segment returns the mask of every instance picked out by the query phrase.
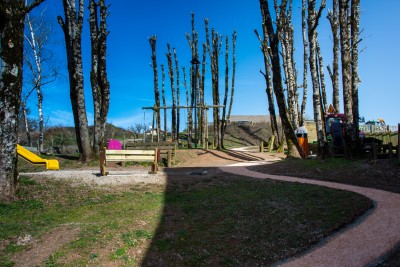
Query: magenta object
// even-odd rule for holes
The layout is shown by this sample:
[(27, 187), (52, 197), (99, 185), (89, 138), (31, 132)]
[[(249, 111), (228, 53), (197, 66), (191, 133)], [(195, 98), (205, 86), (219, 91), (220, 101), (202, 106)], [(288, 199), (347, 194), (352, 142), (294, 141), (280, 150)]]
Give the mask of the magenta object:
[(108, 149), (111, 150), (120, 150), (122, 149), (122, 145), (120, 141), (118, 140), (110, 139), (108, 142)]

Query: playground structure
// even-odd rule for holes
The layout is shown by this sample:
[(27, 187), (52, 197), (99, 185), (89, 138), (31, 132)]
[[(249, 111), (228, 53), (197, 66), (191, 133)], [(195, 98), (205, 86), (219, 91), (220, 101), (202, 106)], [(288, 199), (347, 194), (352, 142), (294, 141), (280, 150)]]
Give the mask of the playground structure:
[(40, 166), (45, 166), (47, 170), (59, 170), (59, 164), (58, 160), (50, 159), (44, 159), (35, 154), (22, 146), (17, 144), (17, 154), (22, 158), (32, 164)]
[[(204, 105), (180, 106), (160, 106), (158, 108), (155, 104), (153, 107), (142, 107), (143, 110), (153, 110), (152, 128), (153, 130), (155, 125), (156, 119), (156, 114), (162, 109), (166, 110), (169, 109), (193, 109), (194, 111), (193, 118), (194, 116), (194, 144), (196, 149), (199, 142), (199, 139), (203, 149), (208, 149), (209, 143), (208, 145), (209, 139), (209, 134), (207, 124), (208, 126), (208, 110), (211, 108), (222, 108), (226, 106), (222, 105), (208, 105), (204, 104)], [(199, 134), (198, 129), (198, 119), (197, 110), (201, 110), (200, 117), (203, 118), (206, 126)], [(160, 141), (159, 130), (157, 130), (157, 141)], [(153, 142), (153, 133), (151, 136), (151, 142)], [(201, 133), (201, 137), (198, 137)]]

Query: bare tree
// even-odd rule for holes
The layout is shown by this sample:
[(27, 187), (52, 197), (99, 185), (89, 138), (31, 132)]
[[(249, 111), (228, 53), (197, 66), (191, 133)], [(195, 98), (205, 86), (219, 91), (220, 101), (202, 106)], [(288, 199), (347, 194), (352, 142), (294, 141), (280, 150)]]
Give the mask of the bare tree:
[(264, 33), (263, 40), (260, 36), (257, 30), (254, 30), (256, 35), (261, 43), (261, 50), (263, 54), (264, 58), (264, 63), (265, 73), (261, 69), (260, 72), (264, 77), (266, 82), (266, 91), (268, 102), (268, 109), (270, 116), (271, 124), (271, 128), (272, 134), (276, 136), (279, 144), (281, 144), (281, 138), (278, 129), (276, 114), (275, 109), (275, 103), (274, 99), (273, 86), (271, 74), (271, 65), (269, 56), (269, 52), (268, 37), (266, 29), (265, 24), (263, 24), (263, 35)]
[(84, 162), (88, 161), (92, 154), (89, 136), (89, 131), (85, 104), (83, 71), (82, 66), (82, 53), (81, 40), (84, 12), (84, 0), (79, 0), (78, 7), (77, 9), (75, 0), (63, 0), (64, 14), (64, 19), (60, 16), (58, 16), (58, 21), (64, 33), (66, 48), (70, 87), (70, 96), (74, 120), (76, 136), (81, 161)]
[(167, 44), (168, 52), (166, 55), (167, 55), (168, 63), (168, 67), (169, 71), (168, 71), (170, 79), (170, 81), (172, 96), (173, 105), (172, 112), (172, 124), (171, 129), (172, 141), (176, 141), (177, 134), (176, 131), (176, 104), (175, 87), (173, 66), (171, 49), (170, 48), (170, 44)]
[(326, 85), (325, 82), (324, 68), (323, 59), (320, 47), (318, 40), (316, 43), (316, 47), (317, 61), (319, 77), (320, 87), (320, 92), (322, 103), (321, 102), (322, 109), (321, 107), (322, 113), (322, 119), (324, 118), (324, 114), (327, 107)]
[(306, 2), (308, 0), (302, 0), (302, 28), (303, 50), (303, 82), (302, 86), (303, 90), (303, 95), (300, 112), (300, 116), (299, 123), (302, 127), (305, 123), (306, 108), (307, 98), (307, 89), (308, 83), (307, 85), (308, 75), (308, 42), (307, 31), (307, 27), (306, 6), (307, 8)]
[[(192, 146), (192, 138), (191, 140), (192, 134), (192, 130), (193, 126), (192, 119), (192, 108), (190, 107), (188, 108), (187, 119), (188, 122), (187, 127), (187, 138), (188, 148), (191, 148)], [(186, 105), (189, 106), (190, 100), (188, 96), (192, 94), (189, 92), (190, 88), (190, 87), (187, 86), (186, 69), (185, 67), (182, 67), (183, 77), (183, 85), (185, 89), (186, 95)]]
[(159, 134), (161, 129), (160, 112), (160, 95), (158, 87), (158, 68), (156, 54), (156, 46), (157, 36), (155, 35), (149, 38), (149, 42), (151, 47), (152, 55), (151, 60), (152, 58), (152, 64), (154, 76), (154, 88), (155, 104), (158, 109), (154, 110), (156, 113), (157, 135), (157, 140), (160, 141), (160, 134)]
[[(232, 35), (232, 68), (231, 87), (231, 93), (230, 100), (227, 117), (227, 121), (229, 121), (233, 104), (235, 88), (235, 84), (236, 68), (236, 44), (237, 34), (235, 30), (234, 33)], [(225, 127), (224, 131), (226, 131), (226, 124)]]
[[(163, 106), (166, 107), (165, 89), (165, 71), (163, 63), (161, 66), (162, 76), (162, 98)], [(168, 110), (164, 109), (164, 141), (166, 141), (167, 135), (167, 111)]]
[(225, 38), (225, 86), (223, 104), (222, 112), (221, 127), (221, 148), (225, 150), (224, 143), (224, 136), (227, 123), (226, 118), (226, 112), (227, 104), (229, 89), (229, 40), (227, 36)]
[(324, 136), (323, 117), (321, 105), (320, 82), (318, 72), (318, 66), (317, 43), (317, 31), (316, 31), (322, 11), (326, 4), (324, 0), (322, 1), (319, 11), (315, 10), (316, 0), (308, 0), (308, 28), (309, 50), (310, 54), (309, 59), (310, 69), (312, 81), (313, 91), (313, 100), (314, 120), (316, 125), (317, 137), (317, 155), (322, 158), (324, 151)]
[(355, 130), (353, 139), (355, 139), (358, 147), (359, 131), (359, 108), (358, 89), (358, 85), (360, 82), (358, 71), (358, 58), (359, 54), (358, 49), (358, 43), (362, 40), (359, 40), (359, 32), (360, 10), (360, 0), (352, 0), (351, 5), (351, 55), (352, 57), (351, 61), (352, 75), (352, 105), (353, 119), (353, 123)]
[(348, 123), (351, 124), (353, 123), (352, 92), (352, 85), (351, 62), (351, 56), (350, 25), (350, 0), (339, 0), (339, 19), (340, 37), (341, 57), (342, 75), (343, 97), (344, 112)]
[[(105, 137), (106, 129), (106, 122), (109, 108), (110, 96), (110, 85), (107, 77), (106, 64), (106, 44), (108, 33), (107, 26), (108, 8), (105, 4), (105, 0), (99, 0), (97, 5), (94, 0), (90, 0), (89, 3), (90, 17), (89, 21), (90, 27), (91, 44), (92, 66), (90, 76), (93, 97), (94, 113), (94, 128), (93, 151), (94, 153), (98, 154), (100, 150), (106, 143)], [(100, 22), (98, 18), (98, 13), (100, 13)], [(100, 12), (97, 11), (99, 7)]]
[[(195, 29), (195, 15), (193, 12), (191, 15), (191, 34), (186, 33), (186, 37), (191, 51), (192, 59), (192, 63), (194, 60), (198, 60), (199, 55), (198, 48), (198, 33)], [(198, 100), (201, 98), (202, 91), (201, 90), (205, 88), (200, 87), (200, 98), (195, 97), (195, 93), (199, 94), (195, 88), (197, 88), (199, 82), (196, 77), (199, 77), (199, 69), (193, 66), (192, 67), (190, 73), (190, 106), (198, 105), (198, 102), (195, 102), (195, 99)], [(188, 129), (191, 137), (193, 131), (193, 109), (189, 107), (188, 116)], [(195, 117), (195, 121), (199, 122), (200, 120)], [(197, 129), (199, 125), (194, 125), (195, 129)], [(195, 136), (196, 143), (198, 139), (198, 136)], [(201, 78), (200, 83), (203, 81)], [(194, 134), (197, 134), (196, 130)], [(195, 116), (199, 114), (194, 114)], [(203, 97), (204, 100), (204, 94)], [(190, 144), (191, 147), (191, 143)]]
[(281, 42), (282, 52), (282, 57), (283, 69), (285, 74), (286, 80), (287, 91), (288, 113), (290, 117), (293, 128), (296, 129), (299, 127), (299, 114), (298, 99), (297, 76), (297, 70), (295, 69), (294, 52), (294, 29), (291, 21), (292, 13), (292, 1), (284, 0), (282, 2), (279, 6), (276, 0), (275, 1), (275, 8), (277, 19), (277, 33), (279, 37)]
[(0, 71), (0, 150), (0, 201), (10, 201), (15, 199), (15, 193), (18, 186), (17, 156), (16, 147), (18, 136), (18, 119), (21, 101), (22, 83), (23, 47), (24, 33), (24, 25), (25, 17), (31, 10), (39, 5), (44, 0), (37, 0), (28, 5), (22, 0), (16, 0), (12, 1), (4, 0), (0, 0), (0, 37), (1, 49), (0, 58), (1, 62)]
[[(51, 64), (52, 53), (46, 53), (46, 47), (50, 33), (50, 28), (44, 19), (44, 14), (42, 13), (41, 15), (33, 18), (28, 14), (26, 15), (25, 22), (27, 30), (25, 36), (25, 40), (29, 49), (25, 49), (24, 58), (29, 70), (31, 79), (27, 86), (30, 91), (27, 95), (29, 97), (32, 91), (36, 91), (37, 95), (38, 120), (39, 122), (39, 151), (44, 152), (44, 126), (43, 103), (43, 91), (42, 89), (45, 85), (54, 81), (57, 75), (55, 68)], [(26, 102), (28, 98), (23, 101), (23, 105), (26, 106)]]
[(329, 65), (327, 66), (330, 77), (332, 81), (333, 94), (332, 101), (334, 108), (338, 113), (340, 109), (339, 92), (339, 37), (338, 33), (339, 25), (339, 0), (333, 0), (333, 9), (328, 11), (328, 15), (327, 17), (330, 22), (333, 38), (333, 58), (332, 71)]
[(178, 143), (179, 141), (180, 123), (180, 107), (179, 109), (180, 103), (180, 76), (178, 59), (177, 55), (176, 50), (177, 49), (173, 48), (174, 56), (175, 67), (176, 79), (176, 99), (178, 108), (177, 109), (177, 115), (176, 132)]
[(221, 44), (222, 37), (219, 33), (215, 32), (215, 29), (212, 29), (211, 34), (212, 45), (211, 56), (210, 54), (211, 60), (211, 67), (212, 85), (213, 105), (215, 106), (213, 109), (213, 114), (214, 142), (216, 142), (216, 148), (219, 149), (221, 148), (221, 137), (220, 132), (221, 128), (220, 121), (220, 111), (218, 107), (220, 103), (219, 96), (219, 56), (221, 49), (222, 42)]
[(260, 0), (260, 6), (263, 22), (269, 42), (270, 50), (269, 56), (271, 60), (272, 71), (273, 75), (273, 86), (278, 106), (282, 124), (288, 148), (288, 156), (293, 156), (295, 157), (299, 155), (304, 158), (306, 155), (302, 150), (294, 133), (294, 130), (291, 124), (290, 120), (288, 116), (284, 92), (282, 82), (281, 65), (279, 55), (279, 39), (278, 34), (274, 30), (273, 24), (269, 8), (268, 0)]

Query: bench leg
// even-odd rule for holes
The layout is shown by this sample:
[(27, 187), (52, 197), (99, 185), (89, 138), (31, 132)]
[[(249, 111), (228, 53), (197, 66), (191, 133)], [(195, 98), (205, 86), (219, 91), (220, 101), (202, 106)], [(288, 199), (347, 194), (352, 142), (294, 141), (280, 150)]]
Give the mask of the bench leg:
[(158, 169), (158, 165), (154, 163), (151, 164), (151, 170), (147, 173), (152, 174), (157, 174)]

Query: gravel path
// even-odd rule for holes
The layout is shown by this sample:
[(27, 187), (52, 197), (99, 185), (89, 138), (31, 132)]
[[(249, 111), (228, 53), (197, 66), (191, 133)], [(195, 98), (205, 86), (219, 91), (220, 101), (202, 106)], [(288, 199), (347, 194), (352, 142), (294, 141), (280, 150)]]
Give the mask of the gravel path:
[(97, 167), (97, 169), (90, 170), (69, 170), (49, 171), (26, 173), (19, 173), (23, 175), (54, 178), (52, 179), (67, 180), (74, 182), (83, 183), (91, 185), (119, 185), (140, 183), (159, 184), (164, 184), (166, 181), (166, 174), (160, 170), (157, 174), (148, 174), (148, 170), (140, 169), (112, 170), (110, 170), (110, 174), (106, 176), (101, 176)]
[(327, 266), (331, 267), (336, 266), (340, 267), (349, 266), (364, 266), (373, 264), (377, 262), (379, 258), (389, 251), (400, 242), (400, 195), (393, 193), (379, 190), (335, 183), (304, 179), (285, 176), (270, 175), (256, 172), (246, 169), (246, 163), (239, 163), (224, 167), (220, 167), (223, 171), (250, 177), (264, 179), (268, 179), (317, 185), (354, 192), (366, 196), (374, 201), (375, 207), (370, 213), (363, 216), (358, 221), (339, 232), (328, 238), (315, 247), (298, 257), (293, 258), (277, 264), (277, 266), (293, 267), (306, 266)]

